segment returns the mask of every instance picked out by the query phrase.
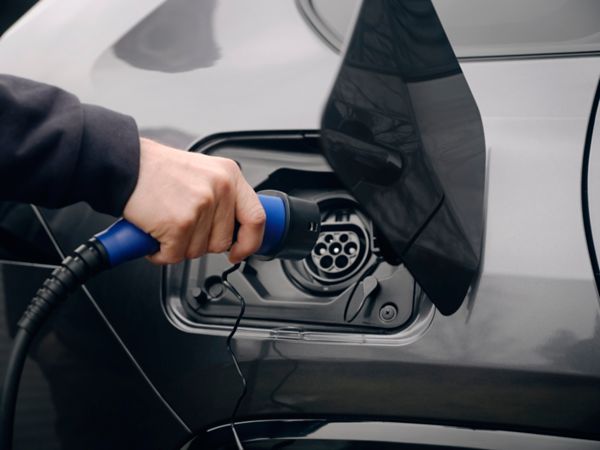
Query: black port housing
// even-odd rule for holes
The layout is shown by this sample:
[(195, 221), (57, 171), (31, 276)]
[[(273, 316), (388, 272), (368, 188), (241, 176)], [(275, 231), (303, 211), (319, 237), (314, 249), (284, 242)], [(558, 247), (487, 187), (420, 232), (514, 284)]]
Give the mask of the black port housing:
[[(244, 175), (256, 190), (280, 190), (290, 195), (319, 203), (321, 213), (321, 231), (316, 246), (308, 257), (300, 261), (268, 260), (252, 257), (228, 278), (247, 302), (243, 325), (247, 327), (267, 328), (294, 327), (304, 330), (373, 333), (393, 333), (408, 325), (414, 316), (414, 307), (422, 294), (403, 265), (390, 265), (381, 256), (372, 224), (356, 201), (340, 183), (320, 152), (318, 134), (313, 132), (290, 132), (286, 133), (251, 133), (217, 137), (195, 145), (191, 150), (233, 159), (238, 162)], [(170, 267), (166, 273), (167, 306), (185, 315), (186, 322), (199, 325), (231, 325), (239, 312), (239, 302), (219, 282), (219, 275), (230, 266), (225, 255), (210, 255)], [(392, 320), (382, 320), (381, 308), (391, 304), (397, 312)]]

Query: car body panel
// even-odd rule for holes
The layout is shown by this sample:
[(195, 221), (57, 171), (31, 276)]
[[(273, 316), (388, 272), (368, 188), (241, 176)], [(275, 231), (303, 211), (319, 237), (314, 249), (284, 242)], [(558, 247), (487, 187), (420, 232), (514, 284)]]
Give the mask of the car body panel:
[[(154, 0), (145, 2), (104, 2), (69, 0), (65, 3), (51, 0), (38, 4), (3, 37), (0, 53), (2, 60), (1, 70), (44, 81), (66, 88), (75, 93), (84, 101), (99, 104), (134, 116), (144, 134), (158, 137), (162, 134), (179, 138), (174, 144), (187, 147), (196, 139), (218, 132), (258, 129), (314, 129), (318, 127), (325, 96), (334, 78), (338, 60), (307, 27), (292, 1), (279, 2), (261, 0), (250, 3), (237, 0), (220, 2), (213, 15), (214, 39), (219, 45), (219, 57), (212, 66), (176, 73), (141, 69), (116, 56), (113, 46), (162, 2)], [(182, 15), (196, 7), (195, 1), (169, 0), (178, 3)], [(60, 17), (48, 18), (55, 7), (64, 13)], [(106, 24), (99, 33), (87, 32), (100, 23)], [(29, 57), (22, 58), (25, 43)]]
[[(315, 419), (297, 420), (274, 420), (242, 422), (235, 425), (239, 436), (251, 444), (247, 448), (280, 448), (307, 449), (332, 448), (386, 450), (411, 448), (427, 450), (440, 449), (502, 449), (506, 448), (533, 449), (597, 449), (597, 442), (502, 431), (475, 430), (445, 426), (434, 425), (357, 421), (330, 421)], [(228, 425), (211, 428), (204, 434), (191, 441), (188, 450), (195, 450), (232, 443), (231, 432)]]
[[(583, 228), (580, 201), (580, 176), (586, 125), (600, 69), (599, 57), (466, 62), (460, 64), (482, 114), (487, 146), (486, 231), (480, 280), (458, 312), (448, 318), (436, 315), (427, 332), (414, 342), (399, 346), (317, 343), (298, 340), (237, 339), (236, 349), (249, 382), (249, 393), (240, 410), (240, 418), (307, 415), (379, 417), (416, 422), (452, 423), (480, 428), (507, 429), (599, 438), (600, 406), (600, 361), (595, 356), (600, 343), (600, 311)], [(222, 57), (212, 66), (180, 73), (144, 70), (117, 58), (111, 47), (161, 2), (96, 2), (92, 0), (46, 0), (40, 3), (0, 40), (0, 71), (57, 84), (92, 102), (135, 116), (142, 133), (179, 147), (222, 131), (316, 129), (340, 60), (303, 22), (293, 1), (272, 0), (248, 3), (240, 0), (219, 2), (213, 24)], [(174, 327), (164, 312), (161, 299), (161, 269), (138, 260), (92, 280), (88, 289), (120, 338), (166, 403), (194, 433), (228, 420), (240, 388), (222, 335), (188, 334)], [(42, 212), (62, 249), (68, 251), (113, 221), (81, 204), (62, 209)], [(247, 41), (258, 28), (260, 39)], [(239, 26), (251, 15), (252, 25)], [(171, 445), (182, 441), (174, 436)]]
[[(466, 304), (452, 317), (436, 316), (427, 333), (416, 342), (402, 346), (388, 346), (314, 343), (309, 341), (243, 338), (235, 346), (250, 385), (248, 398), (242, 405), (240, 417), (270, 417), (281, 414), (355, 415), (357, 403), (361, 405), (360, 414), (371, 417), (393, 417), (423, 421), (441, 421), (480, 427), (509, 428), (582, 435), (595, 435), (600, 387), (598, 382), (599, 362), (589, 356), (597, 344), (600, 334), (595, 287), (592, 281), (564, 281), (496, 276), (483, 279), (473, 304)], [(186, 334), (176, 329), (162, 313), (160, 296), (160, 270), (140, 261), (99, 277), (89, 284), (90, 291), (153, 383), (192, 430), (199, 430), (229, 416), (237, 395), (238, 381), (225, 348), (225, 335)], [(57, 237), (67, 247), (74, 243), (63, 236)], [(70, 212), (77, 217), (85, 217), (80, 210)], [(99, 223), (94, 219), (89, 228)]]
[[(593, 0), (526, 0), (505, 0), (500, 3), (490, 0), (456, 0), (449, 2), (442, 0), (431, 0), (443, 23), (456, 55), (463, 59), (488, 59), (541, 58), (580, 55), (598, 55), (600, 48), (597, 30), (597, 23), (600, 12), (600, 6)], [(361, 0), (296, 0), (302, 13), (318, 35), (335, 51), (340, 51), (346, 38), (352, 30), (353, 19), (355, 12), (361, 4)]]
[[(50, 319), (34, 342), (23, 375), (16, 415), (14, 448), (57, 448), (70, 449), (93, 448), (166, 448), (190, 438), (187, 429), (170, 412), (145, 381), (142, 373), (135, 368), (123, 348), (86, 293), (81, 290)], [(11, 329), (39, 286), (52, 270), (52, 266), (18, 264), (3, 261), (0, 265), (2, 285), (0, 291), (2, 310), (7, 309), (6, 323)], [(6, 360), (2, 357), (0, 369), (5, 374)], [(2, 329), (2, 343), (9, 342)]]

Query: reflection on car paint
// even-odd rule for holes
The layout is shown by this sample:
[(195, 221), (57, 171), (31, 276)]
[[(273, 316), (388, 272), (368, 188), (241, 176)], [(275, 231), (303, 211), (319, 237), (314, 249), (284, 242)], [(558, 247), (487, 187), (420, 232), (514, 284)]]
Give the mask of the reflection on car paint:
[(172, 73), (183, 72), (201, 68), (213, 66), (218, 60), (220, 56), (219, 48), (214, 36), (213, 19), (216, 6), (216, 0), (167, 0), (160, 6), (124, 35), (113, 47), (116, 56), (126, 62), (136, 67), (148, 70)]

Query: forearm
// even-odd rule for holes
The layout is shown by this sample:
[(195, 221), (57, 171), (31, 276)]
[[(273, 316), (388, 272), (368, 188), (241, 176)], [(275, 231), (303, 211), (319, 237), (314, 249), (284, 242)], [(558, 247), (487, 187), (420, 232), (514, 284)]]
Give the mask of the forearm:
[(132, 118), (95, 106), (81, 104), (76, 97), (55, 87), (14, 77), (0, 75), (0, 199), (24, 202), (51, 207), (59, 207), (85, 200), (97, 211), (117, 215), (122, 215), (160, 242), (160, 251), (150, 258), (157, 263), (174, 263), (186, 258), (196, 258), (207, 252), (224, 252), (230, 247), (236, 220), (240, 225), (236, 241), (231, 248), (230, 260), (237, 263), (260, 248), (265, 220), (265, 213), (254, 191), (244, 178), (235, 162), (227, 159), (179, 151), (148, 140), (140, 140), (136, 125)]
[(139, 139), (136, 125), (132, 118), (99, 107), (81, 104), (76, 97), (55, 87), (11, 76), (0, 75), (0, 192), (0, 199), (26, 202), (51, 207), (58, 207), (85, 200), (96, 210), (115, 215), (120, 215), (136, 184), (139, 170)]

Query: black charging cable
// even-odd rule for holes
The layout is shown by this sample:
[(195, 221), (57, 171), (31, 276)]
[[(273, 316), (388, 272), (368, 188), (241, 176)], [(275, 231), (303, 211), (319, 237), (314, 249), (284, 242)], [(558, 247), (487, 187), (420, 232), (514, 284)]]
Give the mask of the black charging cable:
[(20, 381), (27, 355), (32, 342), (47, 318), (68, 295), (77, 289), (93, 276), (109, 267), (108, 260), (105, 249), (96, 239), (92, 238), (84, 244), (80, 246), (55, 269), (38, 290), (17, 324), (17, 331), (8, 363), (0, 400), (0, 450), (10, 450), (12, 446), (13, 432), (17, 396)]
[[(11, 450), (17, 397), (21, 377), (28, 352), (32, 342), (47, 318), (63, 300), (92, 277), (105, 269), (109, 268), (104, 248), (93, 238), (79, 247), (55, 269), (38, 290), (17, 324), (18, 329), (8, 363), (0, 400), (0, 450)], [(244, 314), (246, 305), (243, 297), (229, 281), (228, 276), (240, 268), (241, 264), (236, 264), (224, 271), (221, 277), (223, 284), (239, 301), (241, 306), (234, 325), (226, 340), (227, 347), (242, 385), (242, 390), (237, 399), (231, 418), (232, 429), (238, 450), (244, 450), (235, 427), (235, 419), (240, 406), (247, 392), (247, 381), (241, 369), (235, 352), (232, 346), (232, 340), (238, 329)]]
[(230, 418), (232, 432), (237, 446), (238, 450), (243, 450), (244, 448), (238, 435), (235, 426), (235, 420), (240, 406), (247, 392), (247, 381), (242, 371), (236, 354), (232, 346), (232, 340), (238, 329), (241, 321), (245, 312), (246, 304), (244, 298), (228, 280), (228, 276), (239, 269), (242, 263), (238, 263), (223, 272), (221, 276), (222, 283), (236, 298), (240, 303), (240, 309), (233, 327), (227, 338), (226, 343), (227, 349), (230, 354), (237, 373), (240, 378), (242, 386), (242, 389), (238, 397)]
[[(9, 360), (0, 400), (0, 450), (11, 450), (14, 420), (19, 383), (29, 348), (35, 336), (45, 321), (58, 304), (90, 278), (101, 271), (159, 251), (161, 245), (153, 237), (126, 220), (121, 219), (79, 247), (56, 268), (35, 295), (19, 322), (14, 344)], [(262, 243), (256, 254), (271, 258), (299, 259), (305, 257), (314, 246), (320, 231), (320, 213), (318, 205), (314, 202), (289, 196), (279, 191), (265, 191), (257, 195), (267, 215)], [(223, 283), (241, 303), (240, 313), (227, 340), (227, 346), (244, 387), (233, 412), (232, 427), (239, 448), (243, 448), (235, 430), (235, 417), (247, 390), (245, 378), (241, 371), (231, 344), (245, 310), (245, 300), (227, 280), (228, 275), (239, 268), (239, 263), (222, 273)]]

